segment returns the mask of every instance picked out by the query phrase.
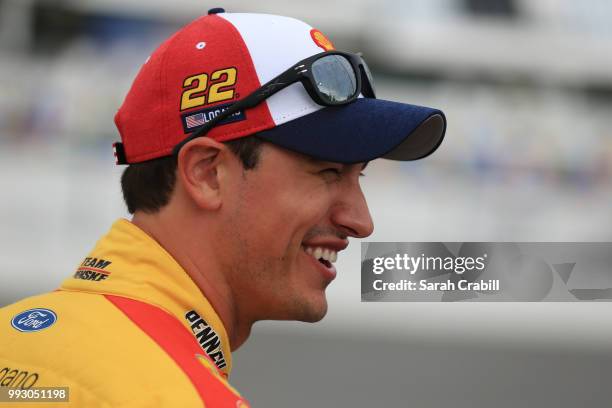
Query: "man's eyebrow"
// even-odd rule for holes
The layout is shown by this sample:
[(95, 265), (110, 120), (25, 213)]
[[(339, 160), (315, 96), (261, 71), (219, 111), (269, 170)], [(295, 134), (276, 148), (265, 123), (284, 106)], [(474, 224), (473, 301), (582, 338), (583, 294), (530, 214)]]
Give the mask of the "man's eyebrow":
[(361, 169), (362, 171), (365, 170), (366, 166), (367, 167), (369, 163), (369, 161), (368, 161), (364, 163)]

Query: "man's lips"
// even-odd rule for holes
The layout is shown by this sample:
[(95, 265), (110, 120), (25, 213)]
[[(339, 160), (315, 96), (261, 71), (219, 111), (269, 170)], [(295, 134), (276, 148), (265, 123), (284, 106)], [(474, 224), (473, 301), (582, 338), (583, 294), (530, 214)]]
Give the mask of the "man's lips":
[(303, 253), (309, 260), (317, 270), (319, 270), (324, 279), (328, 283), (335, 279), (337, 272), (335, 267), (333, 264), (337, 258), (337, 252), (326, 249), (324, 250), (320, 247), (316, 247), (313, 251), (313, 247), (306, 247), (302, 246)]
[(337, 252), (333, 250), (327, 248), (317, 247), (305, 246), (307, 247), (303, 247), (304, 251), (315, 259), (321, 261), (326, 261), (330, 264), (336, 262), (337, 258)]
[(321, 239), (316, 240), (312, 240), (302, 243), (302, 249), (309, 255), (329, 268), (337, 259), (337, 254), (348, 246), (348, 240), (328, 239), (325, 240)]
[(319, 247), (323, 249), (328, 249), (332, 251), (339, 252), (343, 250), (348, 246), (349, 242), (345, 239), (340, 239), (334, 238), (326, 239), (321, 238), (317, 239), (310, 239), (302, 242), (302, 247), (310, 247), (315, 248)]

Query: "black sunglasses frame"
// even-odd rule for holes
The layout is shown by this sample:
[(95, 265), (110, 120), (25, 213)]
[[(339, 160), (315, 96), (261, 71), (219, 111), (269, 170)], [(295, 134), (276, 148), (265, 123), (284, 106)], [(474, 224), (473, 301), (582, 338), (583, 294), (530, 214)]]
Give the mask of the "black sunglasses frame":
[[(242, 110), (252, 108), (271, 96), (296, 82), (301, 82), (311, 98), (318, 104), (324, 106), (339, 106), (351, 103), (362, 93), (365, 97), (376, 98), (372, 78), (368, 67), (361, 55), (337, 51), (327, 51), (312, 56), (300, 61), (250, 94), (245, 98), (233, 104), (177, 144), (173, 149), (173, 154), (177, 155), (183, 145), (196, 138), (203, 136), (224, 119)], [(332, 101), (319, 90), (312, 72), (312, 66), (315, 61), (330, 55), (340, 55), (347, 59), (354, 71), (356, 82), (356, 88), (354, 94), (342, 101)]]

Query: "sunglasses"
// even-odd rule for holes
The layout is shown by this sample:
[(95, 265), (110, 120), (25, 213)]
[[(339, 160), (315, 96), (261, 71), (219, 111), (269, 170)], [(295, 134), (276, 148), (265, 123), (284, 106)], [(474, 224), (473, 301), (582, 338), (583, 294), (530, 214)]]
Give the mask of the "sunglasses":
[(365, 97), (376, 98), (372, 75), (366, 63), (360, 55), (337, 51), (327, 51), (309, 57), (297, 63), (244, 98), (230, 106), (180, 142), (173, 148), (173, 154), (177, 155), (181, 148), (188, 142), (198, 137), (203, 136), (219, 123), (237, 112), (254, 107), (271, 96), (296, 82), (301, 82), (313, 101), (322, 106), (339, 106), (351, 103), (361, 94)]

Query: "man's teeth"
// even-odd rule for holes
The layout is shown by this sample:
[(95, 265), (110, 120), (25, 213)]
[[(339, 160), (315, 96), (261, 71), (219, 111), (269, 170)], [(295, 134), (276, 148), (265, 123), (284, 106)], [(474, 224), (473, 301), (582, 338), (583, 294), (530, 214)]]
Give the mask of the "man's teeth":
[(337, 252), (333, 250), (327, 248), (315, 247), (304, 247), (305, 252), (314, 257), (316, 260), (323, 259), (331, 263), (335, 263), (337, 259)]

